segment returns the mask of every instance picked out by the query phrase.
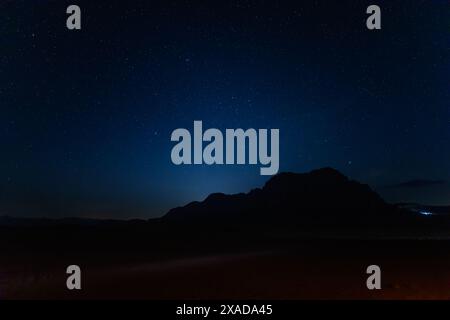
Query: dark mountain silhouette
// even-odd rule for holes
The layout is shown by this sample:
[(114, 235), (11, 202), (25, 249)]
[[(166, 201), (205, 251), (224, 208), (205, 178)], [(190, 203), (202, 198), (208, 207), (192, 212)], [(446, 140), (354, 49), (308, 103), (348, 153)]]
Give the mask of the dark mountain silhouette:
[[(4, 216), (0, 216), (0, 226), (9, 227), (49, 227), (56, 226), (97, 227), (110, 226), (125, 227), (138, 225), (153, 227), (157, 225), (161, 228), (174, 224), (212, 224), (237, 228), (250, 224), (278, 227), (321, 226), (340, 227), (344, 225), (349, 227), (361, 225), (372, 225), (376, 224), (385, 225), (400, 223), (401, 227), (407, 227), (408, 223), (423, 222), (420, 216), (421, 210), (428, 210), (434, 213), (440, 213), (448, 208), (431, 208), (418, 205), (414, 206), (394, 205), (387, 203), (367, 185), (351, 180), (333, 168), (323, 168), (306, 173), (281, 173), (270, 178), (262, 188), (254, 189), (247, 193), (228, 195), (221, 193), (210, 194), (203, 202), (192, 202), (185, 206), (172, 209), (163, 218), (145, 220), (104, 220), (77, 218), (52, 219), (44, 218), (20, 218)], [(429, 218), (424, 222), (430, 222)]]
[(215, 222), (226, 223), (235, 223), (304, 224), (315, 224), (326, 225), (370, 223), (391, 221), (405, 218), (409, 213), (387, 203), (367, 185), (351, 180), (333, 168), (324, 168), (301, 174), (293, 173), (281, 173), (273, 177), (260, 189), (255, 189), (245, 194), (226, 195), (219, 193), (212, 194), (201, 202), (193, 202), (183, 207), (179, 207), (169, 211), (163, 219), (170, 221), (205, 223)]

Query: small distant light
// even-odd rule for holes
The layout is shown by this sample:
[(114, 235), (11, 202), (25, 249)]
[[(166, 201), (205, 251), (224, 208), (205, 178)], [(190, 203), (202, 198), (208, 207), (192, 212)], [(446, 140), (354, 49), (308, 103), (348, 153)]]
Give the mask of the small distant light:
[(425, 215), (432, 215), (432, 213), (427, 211), (420, 211), (420, 214)]

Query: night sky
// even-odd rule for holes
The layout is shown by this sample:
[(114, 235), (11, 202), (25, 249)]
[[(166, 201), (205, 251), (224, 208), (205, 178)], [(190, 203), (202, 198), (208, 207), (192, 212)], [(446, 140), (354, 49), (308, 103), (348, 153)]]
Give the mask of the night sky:
[[(0, 40), (0, 215), (61, 217), (72, 216), (103, 218), (149, 218), (159, 216), (172, 207), (202, 199), (212, 192), (237, 193), (261, 186), (269, 177), (259, 175), (259, 165), (174, 166), (170, 160), (171, 132), (178, 127), (192, 130), (194, 120), (202, 120), (204, 128), (280, 128), (280, 171), (303, 172), (326, 166), (334, 167), (349, 176), (379, 189), (415, 179), (423, 179), (423, 187), (385, 192), (388, 201), (414, 201), (431, 204), (450, 204), (450, 87), (450, 6), (448, 1), (298, 1), (292, 3), (272, 1), (178, 1), (1, 1)], [(80, 5), (82, 12), (82, 30), (70, 32), (66, 27), (66, 7), (71, 4)], [(370, 31), (366, 28), (366, 7), (371, 4), (380, 5), (382, 12), (382, 30)]]

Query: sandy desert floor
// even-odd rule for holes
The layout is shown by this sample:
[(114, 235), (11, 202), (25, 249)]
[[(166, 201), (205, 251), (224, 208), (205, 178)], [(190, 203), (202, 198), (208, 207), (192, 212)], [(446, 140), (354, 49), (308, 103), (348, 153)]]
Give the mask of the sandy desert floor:
[[(66, 277), (65, 270), (71, 256), (25, 259), (3, 263), (0, 275), (0, 294), (3, 299), (450, 299), (450, 241), (417, 240), (343, 241), (322, 240), (307, 242), (281, 250), (254, 250), (245, 252), (175, 256), (162, 259), (147, 259), (145, 254), (122, 259), (118, 257), (103, 259), (101, 255), (77, 258), (82, 271), (82, 291), (68, 291), (65, 286)], [(366, 287), (366, 267), (372, 264), (380, 265), (382, 273), (382, 289), (369, 291)]]

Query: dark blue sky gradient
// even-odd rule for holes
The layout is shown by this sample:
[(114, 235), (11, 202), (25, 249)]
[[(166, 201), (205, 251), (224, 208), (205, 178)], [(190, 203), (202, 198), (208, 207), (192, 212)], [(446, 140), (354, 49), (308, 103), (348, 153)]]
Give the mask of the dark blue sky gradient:
[[(82, 31), (68, 31), (65, 26), (67, 1), (9, 1), (1, 3), (0, 40), (0, 141), (2, 148), (0, 167), (0, 214), (27, 216), (75, 216), (125, 218), (159, 216), (172, 207), (203, 198), (211, 192), (242, 192), (261, 185), (269, 178), (259, 176), (259, 166), (174, 166), (170, 160), (170, 133), (179, 126), (192, 130), (193, 120), (202, 120), (204, 128), (280, 128), (280, 171), (302, 172), (325, 166), (332, 166), (353, 178), (377, 187), (415, 179), (450, 179), (450, 28), (450, 10), (448, 1), (375, 1), (382, 8), (382, 30), (372, 32), (365, 28), (366, 7), (374, 1), (297, 1), (293, 3), (269, 1), (198, 2), (186, 1), (76, 1), (82, 10)], [(401, 192), (391, 199), (450, 204), (450, 188), (441, 188), (415, 200)]]

